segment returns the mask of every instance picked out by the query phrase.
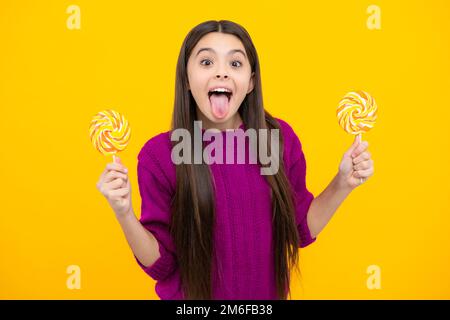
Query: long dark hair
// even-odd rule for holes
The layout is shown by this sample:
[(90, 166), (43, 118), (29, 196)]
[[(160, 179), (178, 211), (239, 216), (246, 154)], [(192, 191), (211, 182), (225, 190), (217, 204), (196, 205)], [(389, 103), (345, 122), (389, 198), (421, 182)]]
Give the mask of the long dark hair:
[[(195, 164), (191, 160), (191, 164), (180, 164), (176, 166), (176, 190), (172, 205), (171, 233), (175, 243), (183, 291), (186, 299), (212, 299), (211, 268), (213, 258), (214, 198), (213, 185), (208, 164)], [(187, 62), (194, 47), (202, 37), (211, 32), (221, 32), (237, 36), (244, 45), (254, 76), (254, 88), (245, 98), (238, 111), (247, 129), (252, 128), (256, 130), (263, 129), (280, 129), (278, 122), (264, 109), (263, 104), (260, 69), (257, 53), (249, 34), (243, 27), (233, 22), (224, 20), (218, 21), (212, 20), (199, 24), (190, 31), (184, 40), (179, 54), (176, 71), (175, 98), (172, 122), (172, 130), (180, 128), (187, 129), (194, 137), (194, 121), (198, 120), (196, 112), (196, 102), (188, 89)], [(285, 299), (289, 291), (290, 270), (292, 266), (297, 266), (299, 237), (295, 221), (294, 201), (287, 176), (283, 164), (283, 139), (280, 133), (280, 153), (279, 168), (277, 174), (265, 176), (271, 188), (273, 216), (272, 220), (275, 255), (274, 260), (276, 276), (277, 292), (279, 299)], [(268, 149), (270, 153), (270, 134), (269, 130)]]

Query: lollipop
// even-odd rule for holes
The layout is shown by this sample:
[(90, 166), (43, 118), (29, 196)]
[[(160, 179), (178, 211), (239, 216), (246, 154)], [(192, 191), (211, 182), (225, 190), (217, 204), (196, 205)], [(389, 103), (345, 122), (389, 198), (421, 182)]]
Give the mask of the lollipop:
[(96, 149), (104, 155), (113, 155), (113, 161), (116, 161), (115, 157), (116, 153), (125, 149), (130, 139), (131, 130), (127, 120), (119, 113), (113, 110), (105, 110), (95, 115), (92, 120), (90, 126), (90, 139)]
[[(375, 124), (377, 116), (377, 105), (373, 97), (370, 96), (367, 92), (361, 91), (357, 91), (353, 92), (350, 92), (346, 94), (339, 104), (336, 112), (339, 124), (348, 133), (358, 135), (359, 142), (361, 142), (361, 137), (362, 133), (368, 132)], [(363, 182), (362, 177), (360, 182)]]
[(366, 92), (362, 91), (348, 92), (342, 100), (341, 100), (337, 109), (337, 115), (340, 126), (348, 133), (361, 135), (363, 132), (367, 132), (374, 126), (377, 115), (377, 105), (374, 99)]

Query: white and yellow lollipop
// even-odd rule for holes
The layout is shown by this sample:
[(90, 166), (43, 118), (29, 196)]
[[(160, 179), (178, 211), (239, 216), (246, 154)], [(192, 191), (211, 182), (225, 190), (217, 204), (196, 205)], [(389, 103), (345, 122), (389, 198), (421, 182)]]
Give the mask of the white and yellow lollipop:
[(113, 162), (117, 162), (115, 157), (117, 153), (125, 149), (129, 142), (131, 134), (131, 129), (128, 122), (123, 115), (113, 110), (108, 109), (98, 113), (92, 119), (89, 132), (91, 141), (95, 148), (104, 155), (113, 155)]
[(336, 112), (339, 124), (346, 132), (354, 135), (358, 135), (359, 142), (361, 142), (362, 134), (367, 132), (374, 127), (377, 117), (377, 110), (378, 108), (374, 98), (371, 95), (364, 91), (354, 91), (346, 94), (339, 104)]
[(340, 126), (348, 133), (356, 135), (360, 135), (363, 133), (367, 132), (374, 127), (377, 116), (377, 105), (374, 98), (364, 91), (356, 91), (347, 93), (342, 100), (341, 100), (337, 109), (337, 116)]

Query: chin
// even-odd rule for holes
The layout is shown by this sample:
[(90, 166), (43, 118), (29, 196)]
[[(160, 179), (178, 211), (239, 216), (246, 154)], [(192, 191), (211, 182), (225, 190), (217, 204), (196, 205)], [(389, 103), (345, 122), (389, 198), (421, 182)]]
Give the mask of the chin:
[(223, 123), (228, 121), (232, 116), (229, 114), (222, 118), (217, 118), (213, 115), (212, 114), (208, 114), (207, 119), (213, 123)]

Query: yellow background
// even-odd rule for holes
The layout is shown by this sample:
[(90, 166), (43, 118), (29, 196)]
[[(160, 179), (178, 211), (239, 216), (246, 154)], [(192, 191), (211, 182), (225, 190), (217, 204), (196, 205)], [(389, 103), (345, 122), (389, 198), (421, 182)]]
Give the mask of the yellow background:
[[(296, 277), (292, 286), (294, 299), (450, 299), (450, 232), (449, 167), (450, 9), (449, 1), (224, 1), (160, 1), (21, 1), (3, 0), (0, 5), (0, 109), (2, 118), (0, 233), (0, 299), (83, 299), (100, 298), (156, 299), (153, 280), (138, 267), (111, 210), (94, 185), (110, 158), (104, 157), (92, 147), (87, 132), (93, 114), (110, 107), (124, 114), (132, 125), (132, 140), (121, 157), (131, 171), (133, 202), (136, 214), (140, 214), (140, 200), (136, 176), (137, 154), (145, 142), (157, 133), (168, 130), (173, 106), (175, 65), (181, 44), (188, 31), (200, 22), (212, 19), (228, 19), (243, 25), (252, 37), (260, 58), (265, 106), (274, 115), (288, 121), (301, 139), (308, 164), (307, 185), (316, 196), (324, 189), (336, 172), (342, 155), (354, 140), (337, 125), (335, 110), (338, 102), (346, 92), (355, 89), (368, 90), (379, 104), (379, 119), (374, 129), (366, 135), (375, 164), (375, 175), (347, 199), (313, 245), (301, 251), (303, 287)], [(66, 8), (73, 3), (81, 8), (81, 30), (68, 30)], [(368, 30), (366, 8), (372, 4), (381, 7), (381, 30)], [(378, 265), (381, 269), (381, 290), (369, 290), (366, 285), (368, 265)], [(81, 269), (81, 290), (68, 290), (66, 267), (77, 264)]]

